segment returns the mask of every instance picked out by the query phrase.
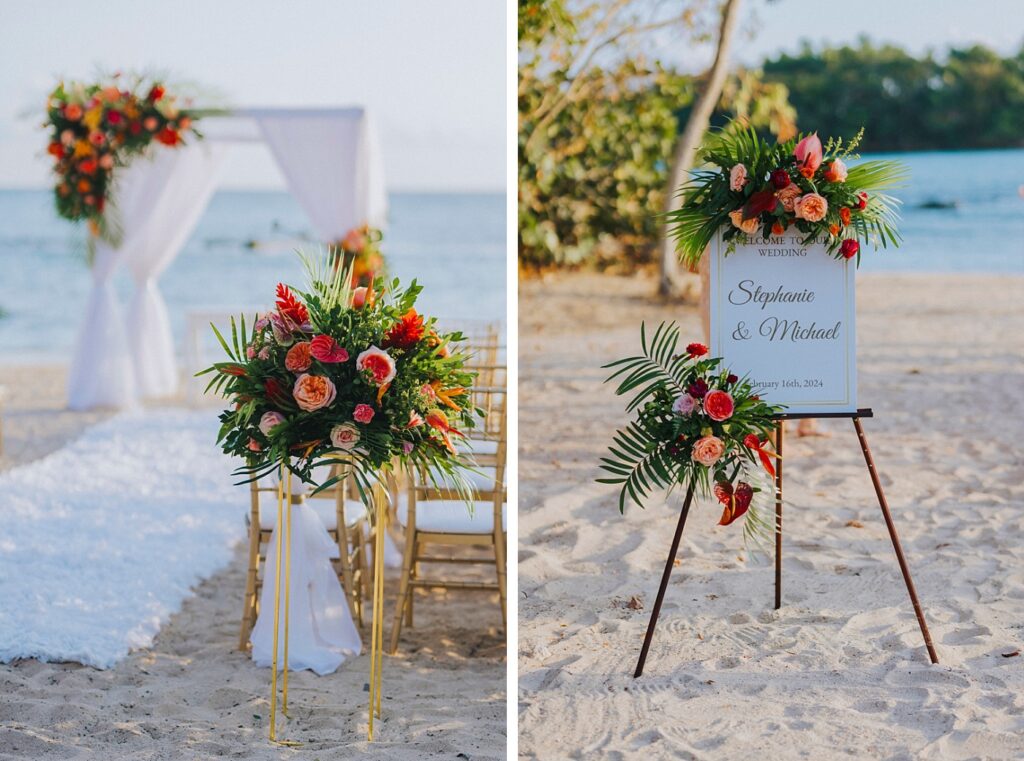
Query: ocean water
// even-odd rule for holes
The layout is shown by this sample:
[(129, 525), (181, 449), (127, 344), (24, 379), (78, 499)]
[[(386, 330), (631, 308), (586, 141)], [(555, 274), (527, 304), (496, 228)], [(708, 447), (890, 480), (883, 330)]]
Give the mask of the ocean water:
[[(186, 246), (158, 281), (167, 304), (180, 353), (189, 310), (262, 310), (272, 305), (276, 282), (303, 284), (302, 266), (294, 252), (295, 246), (315, 247), (310, 226), (301, 208), (287, 192), (222, 191), (216, 194)], [(414, 278), (425, 287), (418, 304), (422, 312), (442, 318), (504, 320), (506, 315), (505, 259), (506, 223), (505, 197), (501, 194), (393, 194), (390, 198), (389, 222), (383, 246), (392, 274), (407, 282)], [(0, 339), (0, 361), (68, 360), (90, 287), (90, 274), (84, 259), (83, 231), (55, 216), (48, 191), (0, 190)], [(133, 288), (124, 267), (114, 281), (126, 308)], [(251, 240), (260, 242), (255, 249), (246, 245)]]

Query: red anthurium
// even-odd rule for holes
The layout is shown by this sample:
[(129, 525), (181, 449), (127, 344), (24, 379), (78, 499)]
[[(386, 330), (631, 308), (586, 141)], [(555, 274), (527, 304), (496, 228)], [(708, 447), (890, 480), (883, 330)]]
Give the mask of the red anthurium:
[(751, 219), (758, 217), (762, 212), (774, 210), (779, 201), (771, 189), (756, 192), (750, 196), (742, 211), (742, 217), (744, 220)]
[(734, 489), (731, 483), (723, 481), (715, 483), (714, 490), (714, 495), (724, 506), (723, 513), (718, 525), (729, 525), (748, 511), (753, 495), (753, 489), (750, 484), (740, 481)]
[(310, 343), (310, 355), (321, 362), (328, 363), (341, 363), (346, 362), (349, 358), (349, 353), (335, 341), (332, 337), (325, 335), (318, 335), (313, 338)]

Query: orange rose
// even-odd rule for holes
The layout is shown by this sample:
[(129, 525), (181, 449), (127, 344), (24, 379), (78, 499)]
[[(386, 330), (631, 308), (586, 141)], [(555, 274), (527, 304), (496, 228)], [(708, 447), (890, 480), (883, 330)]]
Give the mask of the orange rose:
[(827, 200), (822, 196), (816, 193), (808, 193), (796, 199), (794, 206), (795, 217), (804, 219), (810, 222), (819, 222), (826, 216), (828, 208)]
[(286, 369), (292, 372), (299, 373), (304, 372), (309, 369), (312, 363), (311, 350), (311, 344), (307, 341), (303, 341), (295, 344), (289, 350), (286, 355), (285, 364)]
[(742, 210), (737, 210), (729, 213), (729, 215), (734, 226), (746, 234), (750, 235), (755, 233), (759, 226), (759, 222), (756, 217), (744, 220), (742, 217)]
[(692, 452), (692, 456), (693, 460), (705, 466), (709, 467), (715, 464), (723, 455), (725, 451), (725, 445), (720, 439), (714, 436), (706, 436), (697, 440), (694, 444)]
[(305, 411), (316, 411), (329, 405), (335, 400), (336, 390), (332, 381), (328, 377), (305, 374), (298, 377), (293, 389), (293, 396), (298, 406)]

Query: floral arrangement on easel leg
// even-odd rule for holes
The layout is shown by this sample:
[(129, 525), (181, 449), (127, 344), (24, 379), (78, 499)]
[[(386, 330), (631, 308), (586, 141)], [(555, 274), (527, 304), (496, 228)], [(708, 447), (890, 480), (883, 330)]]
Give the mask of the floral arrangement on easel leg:
[(755, 236), (781, 236), (792, 226), (806, 237), (803, 242), (822, 241), (834, 258), (860, 260), (862, 244), (870, 242), (874, 247), (899, 246), (897, 200), (883, 192), (905, 183), (908, 174), (904, 164), (886, 160), (865, 161), (848, 167), (847, 163), (860, 158), (854, 152), (862, 139), (863, 129), (849, 142), (831, 138), (823, 146), (816, 132), (776, 144), (763, 140), (754, 129), (733, 123), (723, 130), (710, 133), (699, 153), (707, 166), (691, 172), (690, 180), (680, 188), (681, 208), (666, 215), (677, 246), (686, 264), (694, 269), (713, 238), (720, 230), (729, 254), (737, 244)]
[(182, 145), (187, 135), (197, 135), (194, 125), (199, 113), (180, 108), (161, 82), (138, 77), (127, 81), (116, 75), (104, 83), (60, 83), (48, 96), (46, 128), (51, 132), (47, 151), (54, 159), (56, 209), (59, 215), (71, 221), (86, 220), (93, 235), (116, 243), (120, 233), (115, 222), (106, 214), (115, 167), (127, 166), (131, 158), (144, 152), (153, 141), (170, 148)]
[(597, 481), (620, 486), (619, 507), (622, 512), (628, 497), (642, 507), (652, 491), (680, 486), (704, 497), (713, 497), (724, 506), (719, 525), (728, 525), (745, 515), (744, 534), (748, 544), (759, 545), (772, 530), (771, 524), (758, 509), (755, 497), (761, 490), (762, 471), (772, 477), (775, 472), (768, 436), (775, 428), (773, 416), (782, 410), (759, 399), (748, 379), (738, 377), (722, 367), (720, 358), (710, 358), (704, 344), (692, 343), (678, 354), (679, 331), (675, 324), (662, 324), (648, 341), (645, 325), (641, 327), (642, 354), (618, 360), (604, 367), (615, 370), (606, 382), (618, 380), (616, 395), (633, 394), (626, 408), (637, 416), (625, 429), (618, 430), (608, 457), (602, 458), (601, 468), (611, 475)]
[(472, 493), (463, 472), (471, 466), (468, 457), (456, 444), (474, 424), (475, 411), (468, 406), (474, 374), (465, 369), (465, 355), (450, 350), (451, 343), (463, 340), (460, 333), (440, 333), (435, 319), (422, 317), (413, 306), (422, 288), (415, 281), (403, 289), (396, 278), (386, 288), (379, 278), (368, 288), (353, 289), (349, 268), (335, 268), (332, 255), (302, 256), (310, 282), (304, 292), (278, 284), (276, 308), (258, 319), (247, 332), (245, 317), (231, 323), (231, 343), (213, 327), (229, 358), (198, 373), (214, 375), (207, 388), (228, 397), (235, 404), (219, 416), (222, 424), (218, 439), (226, 453), (244, 458), (245, 464), (236, 471), (247, 482), (271, 473), (281, 462), (303, 481), (323, 489), (334, 484), (337, 477), (316, 485), (312, 468), (343, 458), (349, 463), (364, 503), (370, 504), (372, 486), (398, 463), (462, 492), (468, 503)]

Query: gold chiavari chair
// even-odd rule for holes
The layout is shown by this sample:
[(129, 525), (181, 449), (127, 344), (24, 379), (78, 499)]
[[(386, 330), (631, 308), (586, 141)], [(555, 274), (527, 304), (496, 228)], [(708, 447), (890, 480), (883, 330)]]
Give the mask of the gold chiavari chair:
[[(485, 423), (477, 434), (477, 442), (492, 441), (496, 445), (491, 452), (482, 452), (475, 456), (479, 472), (472, 477), (476, 491), (472, 512), (453, 488), (444, 484), (434, 485), (422, 474), (412, 475), (407, 491), (407, 502), (397, 509), (399, 522), (405, 527), (405, 542), (399, 594), (390, 641), (389, 653), (396, 652), (403, 622), (412, 627), (415, 589), (495, 590), (499, 594), (503, 625), (507, 625), (506, 590), (506, 493), (505, 476), (507, 419), (504, 388), (476, 389), (477, 404), (490, 412), (490, 428)], [(419, 570), (419, 564), (473, 564), (494, 565), (496, 573), (496, 582), (473, 581), (422, 577)], [(488, 551), (487, 555), (445, 556), (428, 554), (427, 546), (456, 546), (482, 548)]]
[[(310, 503), (330, 536), (337, 544), (339, 552), (336, 569), (350, 606), (352, 614), (359, 626), (363, 626), (363, 605), (369, 589), (367, 551), (367, 539), (364, 533), (367, 522), (366, 510), (363, 504), (352, 496), (352, 479), (347, 478), (320, 492)], [(238, 649), (245, 651), (258, 614), (259, 601), (263, 583), (261, 572), (266, 560), (266, 549), (276, 522), (276, 504), (278, 487), (275, 479), (266, 478), (250, 483), (250, 511), (247, 517), (249, 543), (248, 550), (248, 567)], [(304, 503), (307, 498), (305, 493), (290, 495), (291, 504)], [(330, 471), (331, 476), (337, 474), (341, 465), (333, 465)]]

